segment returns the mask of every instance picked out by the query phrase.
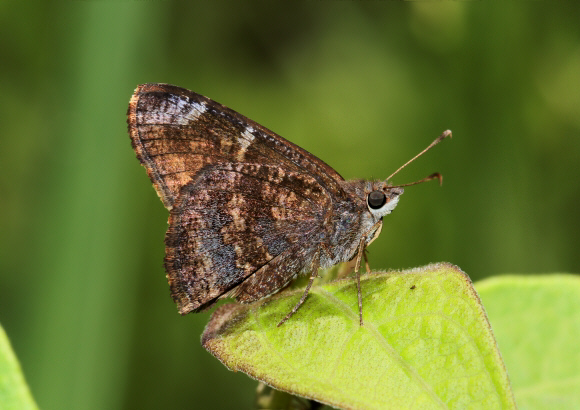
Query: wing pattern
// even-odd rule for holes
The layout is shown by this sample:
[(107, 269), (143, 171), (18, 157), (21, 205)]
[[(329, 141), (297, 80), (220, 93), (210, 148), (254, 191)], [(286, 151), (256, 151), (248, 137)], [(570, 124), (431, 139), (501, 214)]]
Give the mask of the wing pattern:
[[(170, 212), (169, 227), (166, 237), (166, 253), (165, 264), (172, 295), (183, 314), (205, 308), (221, 297), (231, 295), (246, 303), (272, 293), (288, 282), (294, 275), (310, 268), (317, 244), (324, 240), (326, 234), (324, 227), (333, 202), (348, 198), (340, 183), (344, 179), (323, 161), (257, 123), (224, 106), (186, 89), (164, 84), (146, 84), (138, 87), (130, 101), (128, 115), (130, 137), (138, 158), (145, 167), (158, 194)], [(297, 259), (295, 252), (304, 252)]]
[(133, 146), (141, 163), (145, 166), (155, 188), (166, 207), (170, 209), (177, 198), (181, 188), (191, 181), (203, 167), (217, 162), (228, 163), (253, 163), (279, 166), (287, 170), (310, 174), (327, 190), (340, 197), (344, 193), (339, 183), (343, 178), (329, 166), (313, 155), (255, 122), (228, 108), (205, 97), (185, 89), (165, 84), (145, 84), (137, 88), (130, 102), (128, 116), (129, 130)]
[(269, 272), (266, 278), (259, 279), (263, 286), (252, 291), (241, 292), (248, 288), (240, 287), (233, 295), (245, 294), (241, 299), (248, 302), (264, 296), (280, 288), (276, 284), (281, 281), (287, 283), (290, 278), (308, 266), (287, 266), (287, 250), (299, 247), (305, 241), (320, 240), (324, 237), (323, 223), (331, 204), (328, 195), (315, 179), (308, 175), (284, 171), (278, 167), (253, 164), (224, 164), (207, 167), (189, 184), (183, 189), (170, 214), (170, 226), (166, 238), (166, 268), (173, 298), (178, 304), (181, 313), (200, 310), (241, 284), (253, 274), (262, 269)]

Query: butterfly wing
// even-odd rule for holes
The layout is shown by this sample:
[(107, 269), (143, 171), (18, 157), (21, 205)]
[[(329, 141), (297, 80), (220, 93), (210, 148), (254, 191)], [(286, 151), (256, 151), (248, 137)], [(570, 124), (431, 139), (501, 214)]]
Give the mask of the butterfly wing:
[(128, 113), (129, 133), (138, 158), (145, 167), (159, 196), (170, 211), (169, 229), (166, 236), (166, 266), (172, 294), (182, 313), (200, 310), (227, 294), (244, 301), (251, 301), (274, 292), (312, 263), (310, 252), (315, 252), (317, 243), (324, 235), (324, 219), (332, 207), (332, 202), (347, 198), (341, 184), (342, 177), (324, 162), (264, 127), (228, 108), (196, 93), (174, 86), (162, 84), (146, 84), (138, 87), (131, 99)]
[[(322, 242), (324, 234), (323, 223), (331, 208), (331, 198), (315, 178), (307, 174), (284, 170), (277, 166), (258, 164), (241, 164), (225, 163), (206, 167), (187, 185), (183, 188), (170, 213), (170, 226), (166, 238), (166, 267), (172, 295), (182, 314), (200, 310), (211, 305), (222, 296), (239, 296), (240, 300), (248, 302), (269, 295), (282, 287), (296, 274), (308, 268), (316, 248), (310, 245)], [(249, 289), (243, 286), (244, 281), (251, 280), (257, 272), (261, 272)], [(304, 253), (300, 257), (291, 254), (294, 250)]]
[(192, 180), (205, 166), (217, 163), (252, 163), (278, 166), (283, 169), (311, 175), (330, 193), (336, 197), (345, 197), (339, 182), (344, 179), (329, 166), (313, 155), (255, 122), (216, 102), (186, 89), (164, 84), (143, 84), (136, 89), (129, 104), (128, 119), (130, 137), (138, 158), (145, 167), (158, 194), (167, 208), (171, 209), (179, 195), (180, 190)]

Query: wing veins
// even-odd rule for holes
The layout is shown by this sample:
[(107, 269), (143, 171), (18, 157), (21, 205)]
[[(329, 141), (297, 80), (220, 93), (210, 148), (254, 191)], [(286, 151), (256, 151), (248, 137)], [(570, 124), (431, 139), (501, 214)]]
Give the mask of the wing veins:
[[(270, 264), (277, 262), (277, 259), (282, 257), (289, 253), (293, 252), (307, 242), (309, 238), (307, 238), (293, 244), (290, 247), (274, 257), (256, 269), (242, 280), (223, 293), (217, 298), (232, 297), (237, 297), (235, 290), (241, 288), (246, 281), (254, 277), (256, 273)], [(302, 272), (298, 271), (293, 274), (299, 274)], [(312, 231), (307, 232), (311, 233)]]
[[(296, 146), (289, 141), (269, 130), (265, 131), (261, 130), (262, 126), (245, 117), (242, 119), (236, 116), (243, 116), (226, 107), (220, 106), (218, 110), (213, 104), (219, 104), (212, 100), (209, 100), (212, 106), (208, 107), (208, 112), (217, 117), (224, 117), (228, 121), (246, 129), (249, 127), (253, 127), (253, 132), (249, 132), (256, 137), (257, 137), (263, 142), (262, 146), (269, 150), (278, 154), (307, 174), (313, 176), (326, 191), (330, 193), (330, 189), (323, 181), (319, 181), (314, 170), (310, 170), (305, 167), (288, 156), (275, 145), (271, 147), (272, 141), (277, 142), (286, 148), (290, 148), (317, 170), (324, 172), (325, 175), (336, 184), (336, 187), (342, 191), (338, 180), (326, 172), (325, 168), (318, 165), (314, 160), (323, 161), (311, 154), (312, 158), (301, 152), (300, 147)], [(139, 125), (146, 126), (161, 126), (171, 128), (186, 129), (191, 128), (191, 124), (144, 123), (139, 123)], [(232, 115), (223, 109), (228, 109), (238, 115)], [(252, 141), (239, 132), (238, 137), (242, 136), (248, 141)], [(219, 128), (215, 127), (208, 130), (210, 132)], [(187, 137), (182, 140), (189, 140)], [(220, 135), (218, 133), (213, 135)], [(236, 163), (235, 161), (229, 161)]]
[[(247, 198), (253, 201), (263, 203), (268, 206), (273, 207), (285, 209), (298, 212), (305, 214), (317, 215), (317, 212), (304, 212), (300, 209), (287, 207), (282, 205), (276, 204), (272, 202), (267, 202), (263, 199), (257, 197), (249, 196)], [(233, 191), (225, 189), (217, 188), (210, 191), (217, 192), (226, 192), (230, 193)], [(207, 209), (207, 206), (200, 206), (198, 207), (194, 206), (190, 206), (189, 209), (200, 210)]]
[[(219, 168), (219, 164), (215, 164), (214, 170), (215, 169), (220, 169), (225, 170), (231, 172), (235, 172), (248, 177), (253, 178), (259, 181), (264, 181), (270, 183), (272, 182), (264, 178), (260, 178), (254, 175), (250, 175), (246, 173), (236, 170), (231, 169)], [(301, 198), (315, 206), (315, 208), (322, 209), (320, 208), (322, 207), (318, 206), (308, 198), (296, 191), (294, 191), (288, 188), (284, 188), (287, 190), (301, 197)], [(314, 179), (319, 186), (323, 189), (325, 189), (315, 178)], [(276, 184), (271, 184), (274, 185)]]

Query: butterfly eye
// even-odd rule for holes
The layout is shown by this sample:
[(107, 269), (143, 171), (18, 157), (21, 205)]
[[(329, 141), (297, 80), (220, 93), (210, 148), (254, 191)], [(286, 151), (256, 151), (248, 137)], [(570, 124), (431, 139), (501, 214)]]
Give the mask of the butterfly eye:
[(386, 195), (381, 191), (376, 190), (369, 193), (367, 200), (368, 204), (371, 209), (378, 209), (382, 207), (386, 202)]

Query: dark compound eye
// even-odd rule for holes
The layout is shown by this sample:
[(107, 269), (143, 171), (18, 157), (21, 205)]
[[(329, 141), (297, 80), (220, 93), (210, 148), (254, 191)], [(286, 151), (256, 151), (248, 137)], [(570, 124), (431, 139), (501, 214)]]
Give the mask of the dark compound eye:
[(368, 195), (368, 199), (367, 199), (369, 207), (373, 209), (378, 209), (382, 207), (386, 202), (386, 196), (383, 191), (379, 191), (375, 190), (377, 191), (373, 191)]

